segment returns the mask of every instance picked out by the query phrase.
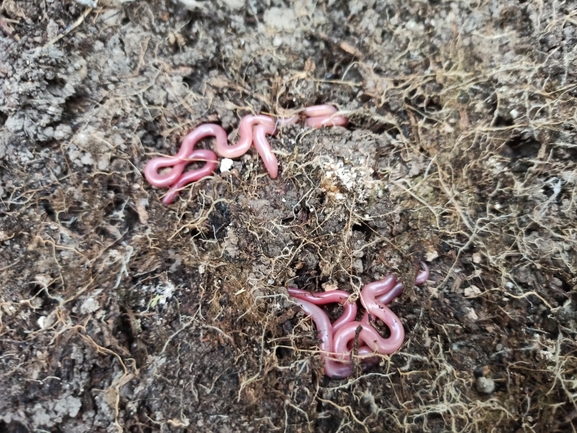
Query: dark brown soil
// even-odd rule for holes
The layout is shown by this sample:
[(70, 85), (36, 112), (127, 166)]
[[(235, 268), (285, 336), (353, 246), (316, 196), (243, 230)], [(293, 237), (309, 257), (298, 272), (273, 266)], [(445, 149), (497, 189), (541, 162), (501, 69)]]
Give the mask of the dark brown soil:
[[(577, 306), (577, 6), (570, 2), (497, 0), (485, 2), (334, 0), (102, 1), (47, 1), (2, 0), (0, 10), (0, 432), (179, 432), (577, 432)], [(408, 333), (404, 347), (368, 371), (340, 381), (324, 377), (314, 325), (286, 295), (289, 284), (314, 291), (335, 285), (351, 293), (392, 272), (405, 283), (405, 292), (392, 306)], [(255, 151), (235, 161), (232, 170), (191, 185), (169, 208), (160, 202), (163, 192), (147, 184), (141, 170), (153, 155), (176, 153), (181, 139), (192, 127), (208, 121), (219, 123), (231, 134), (248, 112), (284, 115), (298, 108), (325, 103), (335, 104), (350, 117), (350, 127), (315, 130), (292, 125), (270, 140), (280, 162), (280, 177), (271, 181)], [(422, 259), (431, 267), (431, 279), (420, 288), (410, 284)]]

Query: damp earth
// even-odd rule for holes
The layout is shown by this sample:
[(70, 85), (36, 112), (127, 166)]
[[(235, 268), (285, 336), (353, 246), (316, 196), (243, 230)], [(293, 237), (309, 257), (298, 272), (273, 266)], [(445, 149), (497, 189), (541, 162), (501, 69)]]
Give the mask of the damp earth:
[[(577, 9), (571, 2), (494, 0), (458, 2), (434, 1), (237, 0), (63, 1), (3, 0), (0, 11), (0, 432), (101, 432), (565, 432), (577, 430), (577, 252)], [(287, 295), (289, 285), (316, 292), (337, 288), (356, 295), (364, 285), (393, 273), (404, 283), (404, 293), (390, 305), (407, 332), (403, 347), (370, 369), (341, 380), (325, 377), (314, 324)], [(350, 119), (348, 127), (313, 129), (291, 124), (270, 140), (280, 166), (278, 179), (270, 179), (254, 149), (225, 169), (184, 189), (170, 207), (161, 203), (165, 190), (150, 187), (142, 173), (149, 159), (177, 153), (183, 135), (204, 122), (219, 123), (234, 140), (241, 116), (260, 113), (284, 117), (305, 106), (332, 103)], [(411, 284), (422, 260), (432, 269), (425, 285)], [(336, 305), (326, 310), (333, 320), (341, 313)]]

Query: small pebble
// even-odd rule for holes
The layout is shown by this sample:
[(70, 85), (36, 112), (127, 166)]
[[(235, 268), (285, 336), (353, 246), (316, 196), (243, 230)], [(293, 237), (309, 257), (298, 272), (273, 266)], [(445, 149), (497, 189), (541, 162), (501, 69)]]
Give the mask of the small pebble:
[(495, 383), (492, 379), (482, 376), (477, 378), (476, 382), (477, 386), (477, 389), (480, 393), (489, 394), (493, 393), (495, 389)]
[(221, 173), (228, 172), (232, 168), (233, 164), (233, 160), (228, 158), (224, 158), (221, 160), (220, 169)]

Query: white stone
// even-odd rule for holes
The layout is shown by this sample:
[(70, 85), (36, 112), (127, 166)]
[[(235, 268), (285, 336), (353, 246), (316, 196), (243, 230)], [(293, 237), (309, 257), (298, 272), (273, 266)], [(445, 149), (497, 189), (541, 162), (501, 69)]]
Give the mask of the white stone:
[(83, 314), (88, 314), (92, 313), (96, 311), (100, 308), (99, 302), (92, 297), (89, 297), (84, 301), (80, 307), (80, 312)]
[(471, 286), (464, 289), (464, 293), (465, 297), (469, 298), (471, 297), (475, 297), (481, 294), (481, 290), (477, 287), (473, 285), (471, 285)]
[(228, 172), (229, 172), (233, 165), (233, 160), (228, 158), (224, 158), (221, 160), (220, 169), (221, 173)]
[(479, 318), (474, 309), (472, 308), (466, 308), (467, 312), (467, 313), (465, 317), (474, 322), (478, 320)]
[(482, 393), (487, 394), (492, 394), (495, 389), (495, 383), (492, 379), (484, 377), (481, 377), (477, 378), (477, 390)]

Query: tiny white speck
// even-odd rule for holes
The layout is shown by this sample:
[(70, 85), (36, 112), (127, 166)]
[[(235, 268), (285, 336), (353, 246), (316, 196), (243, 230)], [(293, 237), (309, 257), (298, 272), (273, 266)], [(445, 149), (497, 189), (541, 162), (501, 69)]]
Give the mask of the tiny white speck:
[(76, 2), (90, 7), (94, 9), (97, 5), (97, 1), (95, 0), (76, 0)]
[(233, 164), (233, 160), (228, 158), (223, 158), (221, 161), (220, 169), (221, 173), (227, 172), (231, 169)]

